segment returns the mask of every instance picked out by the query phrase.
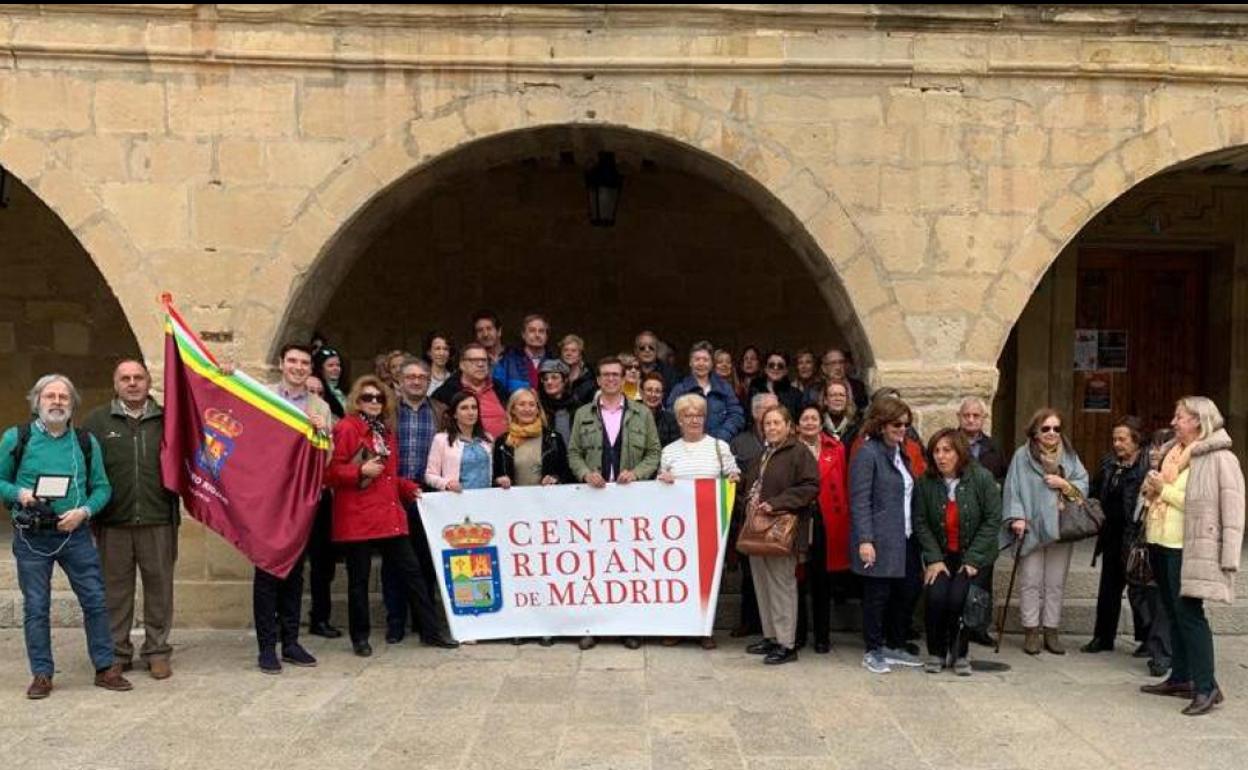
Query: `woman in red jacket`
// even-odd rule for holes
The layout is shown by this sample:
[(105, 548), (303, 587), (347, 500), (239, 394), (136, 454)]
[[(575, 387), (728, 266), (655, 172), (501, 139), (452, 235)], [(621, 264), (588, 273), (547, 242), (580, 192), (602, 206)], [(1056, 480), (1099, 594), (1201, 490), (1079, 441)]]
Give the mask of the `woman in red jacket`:
[(420, 560), (429, 556), (416, 554), (409, 541), (407, 518), (403, 503), (419, 499), (420, 489), (414, 482), (398, 476), (394, 392), (373, 374), (357, 378), (346, 401), (346, 416), (334, 427), (334, 450), (326, 481), (334, 490), (332, 540), (343, 545), (348, 577), (349, 632), (355, 654), (365, 658), (371, 655), (368, 587), (373, 547), (404, 576), (421, 629), (430, 629), (421, 637), (424, 643), (440, 647), (457, 646), (440, 630), (444, 625), (433, 605), (421, 571)]
[[(846, 450), (840, 440), (823, 432), (823, 412), (817, 405), (811, 404), (802, 408), (798, 421), (798, 443), (814, 455), (819, 469), (818, 515), (813, 518), (812, 541), (805, 567), (805, 593), (809, 594), (813, 611), (814, 651), (822, 655), (830, 651), (830, 614), (832, 574), (850, 570), (849, 545), (850, 522), (847, 487)], [(799, 643), (804, 637), (805, 624), (799, 622)], [(805, 610), (805, 599), (803, 595), (800, 609)]]

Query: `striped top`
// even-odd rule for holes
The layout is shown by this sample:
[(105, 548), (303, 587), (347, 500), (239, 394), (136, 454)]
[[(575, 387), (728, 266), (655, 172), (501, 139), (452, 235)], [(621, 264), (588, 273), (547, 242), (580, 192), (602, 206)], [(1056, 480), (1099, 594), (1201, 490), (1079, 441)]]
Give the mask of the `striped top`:
[[(670, 472), (676, 479), (720, 478), (740, 472), (730, 447), (726, 442), (705, 434), (699, 441), (690, 443), (680, 438), (663, 448), (660, 461), (660, 470)], [(718, 443), (718, 454), (715, 448)]]

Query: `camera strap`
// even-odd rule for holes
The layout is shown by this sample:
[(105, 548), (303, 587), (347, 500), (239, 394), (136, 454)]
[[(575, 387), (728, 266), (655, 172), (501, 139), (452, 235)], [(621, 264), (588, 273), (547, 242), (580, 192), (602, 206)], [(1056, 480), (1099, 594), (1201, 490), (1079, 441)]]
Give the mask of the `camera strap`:
[(61, 553), (74, 533), (74, 532), (65, 533), (61, 543), (52, 552), (44, 552), (35, 548), (26, 537), (25, 533), (28, 528), (15, 524), (14, 528), (18, 536), (29, 550), (34, 554), (42, 558), (55, 558)]

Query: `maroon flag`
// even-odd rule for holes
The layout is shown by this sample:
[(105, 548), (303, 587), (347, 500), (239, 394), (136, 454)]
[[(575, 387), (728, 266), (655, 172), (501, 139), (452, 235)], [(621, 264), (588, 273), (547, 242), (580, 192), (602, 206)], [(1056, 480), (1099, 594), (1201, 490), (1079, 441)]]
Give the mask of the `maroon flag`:
[(306, 545), (321, 492), (327, 438), (315, 430), (305, 413), (241, 371), (225, 376), (212, 356), (167, 302), (164, 378), (165, 418), (161, 460), (164, 486), (178, 493), (190, 514), (236, 547), (256, 566), (279, 577), (287, 576)]

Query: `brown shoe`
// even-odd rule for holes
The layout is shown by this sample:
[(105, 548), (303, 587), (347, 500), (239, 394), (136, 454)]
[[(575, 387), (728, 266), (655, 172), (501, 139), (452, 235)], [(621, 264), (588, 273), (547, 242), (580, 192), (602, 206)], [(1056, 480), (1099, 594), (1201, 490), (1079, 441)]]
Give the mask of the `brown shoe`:
[(1186, 698), (1191, 698), (1195, 695), (1193, 682), (1176, 682), (1168, 680), (1158, 683), (1140, 686), (1140, 691), (1147, 694), (1151, 694), (1163, 696), (1170, 696)]
[(53, 688), (52, 677), (40, 674), (34, 676), (32, 681), (26, 692), (27, 699), (42, 699), (49, 696)]
[(150, 675), (153, 679), (160, 680), (169, 678), (172, 674), (171, 666), (168, 658), (153, 658), (148, 661)]
[(1060, 639), (1058, 629), (1045, 627), (1043, 632), (1044, 648), (1049, 652), (1056, 655), (1065, 655), (1066, 651)]
[(122, 675), (120, 664), (115, 664), (108, 668), (97, 672), (94, 681), (94, 685), (113, 691), (128, 691), (133, 689), (133, 685)]
[(680, 639), (676, 637), (666, 637), (662, 639), (661, 645), (667, 647), (671, 647), (676, 646), (680, 643)]
[(1030, 655), (1039, 655), (1041, 651), (1041, 643), (1039, 629), (1035, 627), (1024, 628), (1025, 634), (1024, 647), (1023, 645), (1024, 652)]
[(703, 650), (713, 650), (717, 648), (716, 640), (712, 637), (702, 637), (699, 641), (700, 645)]

